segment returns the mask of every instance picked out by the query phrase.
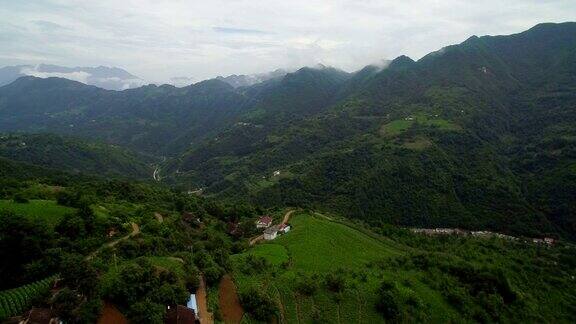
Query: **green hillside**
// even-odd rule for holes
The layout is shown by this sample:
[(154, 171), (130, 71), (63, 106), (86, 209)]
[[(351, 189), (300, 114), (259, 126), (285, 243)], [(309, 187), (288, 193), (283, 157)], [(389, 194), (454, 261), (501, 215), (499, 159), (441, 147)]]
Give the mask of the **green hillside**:
[[(245, 252), (233, 256), (234, 276), (241, 298), (247, 299), (256, 292), (261, 292), (260, 298), (271, 301), (276, 306), (272, 308), (281, 323), (310, 322), (314, 321), (340, 323), (360, 322), (365, 323), (383, 322), (386, 317), (403, 322), (515, 321), (519, 320), (538, 321), (543, 318), (565, 321), (572, 315), (556, 313), (560, 304), (576, 311), (570, 304), (576, 296), (571, 291), (576, 283), (564, 276), (570, 265), (564, 264), (555, 269), (548, 262), (562, 258), (559, 254), (572, 252), (558, 248), (551, 250), (523, 244), (512, 244), (502, 240), (443, 238), (428, 239), (414, 234), (396, 232), (386, 237), (367, 230), (363, 226), (336, 222), (323, 217), (306, 213), (300, 213), (291, 220), (292, 230), (273, 241), (257, 245)], [(549, 280), (560, 280), (569, 286), (552, 290), (548, 288)], [(253, 322), (261, 310), (249, 310), (243, 322)], [(377, 305), (384, 300), (392, 310), (388, 313), (379, 310)], [(549, 271), (546, 279), (539, 278), (541, 271)], [(523, 266), (531, 263), (535, 256), (539, 265)], [(487, 257), (494, 262), (486, 263)], [(454, 251), (449, 255), (443, 251)]]
[(0, 211), (9, 211), (15, 214), (24, 216), (32, 221), (43, 221), (53, 227), (67, 214), (74, 212), (74, 208), (58, 205), (56, 201), (48, 200), (32, 200), (25, 203), (19, 203), (9, 200), (0, 200)]
[(153, 172), (152, 163), (156, 160), (148, 155), (138, 154), (118, 146), (49, 134), (2, 134), (0, 138), (0, 156), (11, 160), (29, 163), (48, 168), (76, 173), (95, 174), (103, 176), (116, 176), (140, 178), (150, 178)]
[[(530, 236), (557, 235), (573, 239), (576, 232), (576, 219), (573, 163), (576, 148), (574, 122), (574, 54), (576, 50), (576, 23), (538, 25), (531, 29), (515, 35), (472, 37), (457, 45), (448, 46), (417, 61), (402, 56), (392, 61), (388, 67), (380, 70), (364, 69), (338, 82), (311, 83), (308, 75), (317, 75), (313, 80), (322, 80), (323, 70), (289, 74), (292, 93), (300, 93), (296, 98), (282, 98), (285, 88), (278, 84), (272, 84), (266, 93), (279, 94), (259, 97), (261, 110), (266, 107), (269, 118), (256, 119), (248, 112), (240, 119), (257, 122), (231, 126), (208, 140), (194, 145), (179, 158), (168, 162), (168, 181), (192, 188), (204, 188), (204, 194), (232, 201), (243, 200), (265, 206), (300, 206), (329, 211), (369, 222), (373, 225), (385, 223), (407, 226), (439, 226), (487, 229)], [(318, 100), (331, 89), (332, 100)], [(281, 170), (282, 177), (273, 177), (275, 170)]]

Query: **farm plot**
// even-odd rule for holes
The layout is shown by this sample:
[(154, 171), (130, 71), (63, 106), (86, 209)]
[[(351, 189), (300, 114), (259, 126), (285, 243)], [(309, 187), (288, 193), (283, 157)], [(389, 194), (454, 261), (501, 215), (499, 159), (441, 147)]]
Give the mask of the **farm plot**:
[[(318, 321), (336, 323), (372, 323), (384, 321), (374, 308), (377, 298), (377, 290), (383, 279), (399, 282), (398, 286), (405, 290), (407, 294), (417, 294), (432, 299), (438, 299), (434, 292), (416, 279), (416, 274), (384, 272), (373, 269), (368, 265), (372, 262), (382, 260), (388, 257), (404, 253), (401, 247), (376, 238), (348, 226), (322, 218), (300, 213), (291, 220), (293, 230), (271, 242), (258, 245), (246, 252), (232, 257), (234, 268), (233, 276), (240, 293), (255, 288), (266, 293), (278, 305), (277, 318), (280, 323), (290, 323)], [(435, 303), (431, 302), (438, 311), (451, 314), (442, 301)], [(342, 286), (328, 287), (325, 282), (342, 280)], [(255, 321), (245, 314), (243, 322), (250, 323)], [(309, 292), (301, 286), (313, 286)], [(411, 287), (402, 287), (404, 281)]]
[(0, 200), (0, 210), (5, 210), (10, 211), (28, 218), (33, 221), (40, 220), (45, 221), (49, 226), (53, 227), (62, 219), (64, 215), (71, 213), (76, 209), (59, 205), (54, 200), (31, 200), (26, 203), (16, 203), (11, 200)]

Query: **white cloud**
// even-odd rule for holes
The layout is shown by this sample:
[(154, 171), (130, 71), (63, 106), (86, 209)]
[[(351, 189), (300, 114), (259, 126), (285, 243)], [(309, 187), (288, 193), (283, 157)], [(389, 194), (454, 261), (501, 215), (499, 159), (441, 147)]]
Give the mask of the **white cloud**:
[(32, 68), (33, 67), (26, 67), (21, 69), (20, 73), (23, 74), (43, 78), (55, 77), (64, 78), (84, 83), (88, 83), (88, 80), (91, 76), (91, 74), (83, 71), (77, 71), (65, 73), (53, 72), (44, 72), (38, 71), (36, 67)]
[(281, 68), (290, 68), (322, 62), (348, 70), (358, 69), (365, 65), (405, 54), (415, 59), (444, 46), (460, 42), (472, 35), (505, 34), (523, 31), (540, 22), (559, 22), (573, 20), (576, 15), (576, 3), (572, 0), (488, 0), (484, 1), (450, 0), (437, 1), (425, 0), (227, 0), (198, 1), (176, 0), (103, 0), (95, 1), (73, 0), (34, 0), (22, 1), (0, 0), (0, 65), (49, 63), (70, 66), (108, 65), (121, 67), (147, 80), (168, 82), (172, 76), (186, 76), (199, 80), (217, 75), (255, 73)]

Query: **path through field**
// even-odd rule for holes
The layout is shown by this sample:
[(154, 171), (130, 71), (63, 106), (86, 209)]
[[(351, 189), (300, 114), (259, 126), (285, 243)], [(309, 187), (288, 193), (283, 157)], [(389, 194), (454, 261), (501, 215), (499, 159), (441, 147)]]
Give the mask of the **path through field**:
[(122, 237), (111, 242), (109, 242), (101, 246), (100, 248), (88, 255), (86, 259), (89, 260), (93, 258), (96, 255), (103, 249), (107, 247), (112, 247), (116, 245), (122, 241), (126, 240), (140, 233), (140, 229), (138, 224), (134, 223), (131, 223), (132, 231), (132, 232)]
[(201, 324), (213, 324), (214, 322), (212, 313), (208, 312), (207, 299), (207, 293), (205, 281), (204, 276), (200, 276), (200, 284), (198, 289), (196, 292), (196, 296), (199, 315), (199, 319)]
[(223, 321), (227, 324), (237, 324), (241, 322), (244, 312), (239, 300), (236, 287), (231, 277), (227, 273), (220, 282), (219, 287), (219, 302), (220, 310), (222, 317)]

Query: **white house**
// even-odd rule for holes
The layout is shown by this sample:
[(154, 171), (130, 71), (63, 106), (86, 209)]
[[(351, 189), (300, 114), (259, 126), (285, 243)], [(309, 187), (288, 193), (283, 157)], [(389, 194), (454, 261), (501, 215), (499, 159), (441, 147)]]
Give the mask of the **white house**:
[(281, 224), (278, 229), (279, 232), (283, 234), (284, 234), (290, 231), (291, 227), (290, 224)]
[(267, 240), (273, 240), (276, 238), (278, 231), (278, 227), (276, 226), (271, 226), (264, 230), (264, 239)]

